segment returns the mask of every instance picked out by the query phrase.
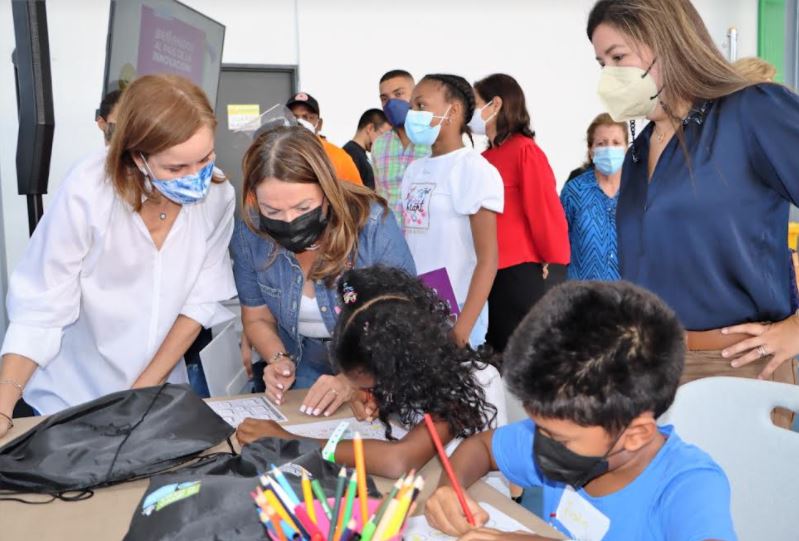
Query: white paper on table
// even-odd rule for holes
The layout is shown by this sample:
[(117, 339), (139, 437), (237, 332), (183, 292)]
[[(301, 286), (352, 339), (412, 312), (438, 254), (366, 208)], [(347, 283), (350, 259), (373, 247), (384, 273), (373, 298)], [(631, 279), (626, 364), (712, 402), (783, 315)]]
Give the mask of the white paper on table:
[(236, 428), (247, 417), (264, 420), (273, 420), (279, 422), (287, 421), (287, 419), (280, 410), (263, 396), (257, 396), (255, 397), (241, 398), (237, 399), (212, 401), (207, 402), (208, 406), (212, 409), (230, 425)]
[[(385, 428), (380, 421), (374, 421), (370, 423), (365, 421), (358, 421), (354, 418), (329, 420), (284, 426), (286, 430), (298, 436), (322, 439), (329, 439), (336, 427), (343, 421), (347, 421), (350, 423), (343, 439), (352, 439), (357, 431), (363, 439), (369, 439), (386, 440), (385, 435)], [(392, 436), (399, 440), (407, 434), (408, 431), (392, 423)]]
[[(425, 517), (421, 515), (412, 517), (407, 522), (407, 528), (403, 537), (405, 541), (447, 541), (457, 539), (430, 527)], [(491, 528), (506, 532), (511, 532), (522, 531), (528, 533), (536, 533), (531, 530), (493, 506), (486, 503), (480, 503), (480, 506), (489, 514), (489, 520), (483, 527)]]

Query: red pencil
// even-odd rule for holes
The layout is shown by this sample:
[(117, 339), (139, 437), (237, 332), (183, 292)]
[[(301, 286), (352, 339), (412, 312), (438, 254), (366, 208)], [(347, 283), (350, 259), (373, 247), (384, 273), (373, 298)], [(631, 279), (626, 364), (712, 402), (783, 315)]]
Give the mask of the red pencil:
[(457, 496), (467, 520), (471, 526), (476, 526), (476, 522), (466, 502), (462, 487), (454, 473), (432, 419), (428, 413), (424, 413), (424, 421), (439, 455), (440, 460), (448, 476)]

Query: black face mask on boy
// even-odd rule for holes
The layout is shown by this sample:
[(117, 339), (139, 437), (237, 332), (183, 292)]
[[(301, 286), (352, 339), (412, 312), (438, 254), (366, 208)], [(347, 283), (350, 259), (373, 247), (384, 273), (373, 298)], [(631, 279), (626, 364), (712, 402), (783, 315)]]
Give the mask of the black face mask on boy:
[(289, 222), (267, 218), (260, 213), (259, 229), (268, 235), (287, 250), (297, 253), (305, 251), (316, 242), (328, 223), (328, 217), (322, 213), (323, 204)]
[[(593, 479), (609, 471), (608, 457), (612, 456), (611, 452), (623, 433), (622, 431), (603, 456), (585, 456), (575, 453), (559, 442), (542, 434), (540, 430), (536, 429), (535, 439), (533, 449), (533, 457), (538, 468), (547, 479), (568, 484), (576, 489), (582, 488)], [(612, 454), (618, 454), (620, 450)]]

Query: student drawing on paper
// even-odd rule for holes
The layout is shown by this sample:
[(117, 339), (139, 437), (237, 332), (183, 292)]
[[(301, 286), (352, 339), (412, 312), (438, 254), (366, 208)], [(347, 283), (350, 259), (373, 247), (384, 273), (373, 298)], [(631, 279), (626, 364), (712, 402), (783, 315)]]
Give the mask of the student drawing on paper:
[[(448, 308), (431, 289), (401, 270), (380, 266), (344, 272), (338, 286), (342, 308), (331, 343), (331, 355), (340, 370), (360, 391), (350, 405), (358, 419), (379, 419), (385, 430), (386, 441), (364, 439), (366, 469), (370, 474), (396, 478), (413, 468), (419, 469), (436, 455), (436, 451), (421, 418), (424, 413), (430, 413), (444, 444), (479, 432), (492, 425), (497, 413), (496, 401), (505, 399), (499, 384), (498, 397), (488, 397), (483, 385), (487, 377), (499, 378), (497, 370), (471, 348), (459, 348), (451, 338), (452, 324)], [(275, 422), (247, 419), (238, 427), (237, 438), (244, 444), (268, 436), (289, 439), (299, 438)], [(334, 457), (338, 464), (354, 466), (354, 452), (352, 442), (341, 441), (335, 450)], [(409, 431), (402, 438), (397, 439), (389, 421), (397, 422)], [(321, 448), (327, 442), (323, 439), (316, 439)]]

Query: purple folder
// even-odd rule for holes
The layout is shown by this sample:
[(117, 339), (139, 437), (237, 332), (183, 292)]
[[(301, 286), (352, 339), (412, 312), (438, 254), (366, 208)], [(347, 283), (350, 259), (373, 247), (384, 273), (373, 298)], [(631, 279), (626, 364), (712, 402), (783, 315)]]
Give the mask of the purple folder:
[(451, 313), (457, 317), (460, 312), (459, 308), (449, 276), (446, 268), (440, 268), (417, 276), (424, 284), (432, 289), (437, 293), (439, 297), (449, 305)]

